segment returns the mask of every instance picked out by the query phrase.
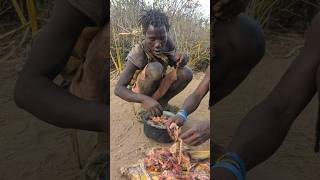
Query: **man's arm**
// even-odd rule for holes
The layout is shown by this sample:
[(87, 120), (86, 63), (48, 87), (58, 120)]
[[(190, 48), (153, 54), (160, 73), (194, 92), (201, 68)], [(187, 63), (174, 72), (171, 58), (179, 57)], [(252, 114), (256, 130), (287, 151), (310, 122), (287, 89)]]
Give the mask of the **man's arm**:
[(193, 93), (188, 96), (184, 102), (181, 108), (182, 109), (183, 109), (189, 114), (193, 113), (199, 106), (202, 100), (209, 90), (210, 76), (210, 65), (206, 70), (204, 78), (202, 80), (198, 86)]
[(57, 0), (51, 17), (47, 25), (39, 33), (35, 40), (29, 57), (17, 82), (15, 90), (15, 101), (17, 105), (31, 113), (40, 119), (49, 123), (60, 127), (99, 131), (107, 131), (107, 124), (109, 107), (105, 104), (83, 100), (72, 95), (65, 90), (53, 83), (53, 80), (64, 67), (68, 59), (81, 32), (86, 25), (90, 23), (90, 19), (70, 5), (67, 1), (61, 0)]
[(119, 79), (116, 85), (114, 93), (118, 96), (126, 101), (131, 102), (133, 102), (142, 103), (148, 96), (141, 94), (135, 93), (127, 88), (135, 73), (138, 69), (131, 61), (127, 61), (125, 67), (125, 68), (121, 74)]
[[(271, 93), (263, 102), (258, 105), (244, 118), (234, 135), (231, 143), (228, 148), (229, 151), (238, 153), (245, 163), (248, 171), (271, 156), (279, 147), (282, 143), (292, 123), (313, 97), (316, 91), (316, 74), (319, 69), (320, 59), (320, 54), (319, 50), (320, 44), (320, 37), (317, 35), (320, 30), (320, 16), (318, 15), (313, 22), (308, 32), (307, 33), (305, 46), (299, 56), (294, 61)], [(215, 173), (217, 179), (225, 179), (223, 176), (230, 173), (218, 168)]]
[[(202, 80), (198, 86), (194, 91), (194, 92), (187, 97), (183, 104), (181, 108), (181, 110), (185, 111), (188, 115), (194, 112), (199, 106), (203, 98), (207, 93), (209, 91), (210, 81), (210, 66), (207, 67), (204, 78)], [(180, 126), (182, 126), (184, 123), (184, 119), (179, 113), (174, 116), (168, 119), (166, 126), (169, 128), (172, 122), (173, 123), (174, 122)], [(186, 135), (185, 138), (189, 137), (189, 135)], [(204, 128), (200, 128), (199, 131), (200, 129), (202, 130)]]
[(153, 98), (143, 94), (136, 93), (128, 89), (127, 87), (134, 75), (134, 74), (138, 68), (130, 61), (127, 61), (124, 71), (122, 72), (118, 81), (115, 88), (114, 93), (121, 98), (129, 102), (134, 102), (141, 103), (146, 110), (151, 113), (151, 116), (160, 116), (162, 113), (162, 108), (160, 104), (155, 100)]

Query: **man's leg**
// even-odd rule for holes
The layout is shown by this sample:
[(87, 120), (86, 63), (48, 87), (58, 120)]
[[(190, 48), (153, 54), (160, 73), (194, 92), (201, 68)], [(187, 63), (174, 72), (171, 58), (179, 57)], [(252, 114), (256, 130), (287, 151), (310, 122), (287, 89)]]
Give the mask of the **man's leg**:
[(242, 15), (230, 21), (219, 21), (215, 23), (214, 36), (216, 44), (216, 57), (213, 62), (212, 69), (213, 88), (211, 92), (214, 92), (213, 100), (213, 104), (218, 102), (233, 91), (246, 77), (257, 63), (260, 61), (264, 54), (265, 44), (262, 29), (253, 20), (248, 17)]
[(105, 53), (105, 49), (107, 49), (106, 39), (106, 35), (109, 31), (109, 25), (107, 24), (106, 26), (100, 29), (92, 39), (87, 49), (86, 54), (86, 59), (80, 67), (78, 71), (73, 79), (70, 89), (71, 93), (79, 97), (84, 99), (97, 101), (102, 102), (104, 98), (104, 94), (109, 92), (103, 92), (103, 90), (110, 90), (104, 88), (105, 83), (107, 74), (102, 73), (107, 73), (104, 68), (106, 67), (107, 59)]
[[(143, 94), (145, 94), (150, 96), (158, 89), (160, 84), (163, 77), (163, 67), (160, 63), (156, 62), (150, 62), (145, 68), (142, 76), (144, 76), (143, 80), (141, 80), (139, 76), (137, 83), (139, 87), (139, 91)], [(162, 106), (166, 106), (169, 100), (183, 90), (193, 78), (193, 75), (192, 71), (189, 67), (185, 66), (185, 67), (177, 69), (177, 80), (170, 86), (165, 95), (164, 95), (158, 100), (159, 102)]]
[(139, 75), (140, 77), (137, 78), (137, 82), (136, 82), (139, 88), (140, 93), (143, 94), (150, 96), (152, 96), (152, 95), (157, 89), (158, 88), (162, 78), (163, 78), (164, 69), (161, 63), (157, 62), (149, 62), (144, 69)]
[(159, 99), (159, 103), (163, 106), (165, 107), (168, 104), (169, 100), (175, 96), (183, 90), (189, 83), (192, 80), (193, 76), (192, 70), (189, 67), (185, 66), (185, 67), (177, 69), (177, 79), (170, 87), (164, 96)]

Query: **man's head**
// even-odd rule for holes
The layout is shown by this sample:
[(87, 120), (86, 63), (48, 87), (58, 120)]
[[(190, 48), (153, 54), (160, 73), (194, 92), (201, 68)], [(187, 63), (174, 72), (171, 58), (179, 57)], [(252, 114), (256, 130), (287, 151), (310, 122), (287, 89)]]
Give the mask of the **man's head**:
[(145, 35), (145, 40), (146, 44), (154, 54), (159, 54), (163, 49), (167, 41), (167, 37), (169, 29), (169, 25), (168, 18), (165, 14), (158, 10), (148, 10), (139, 20), (139, 24), (142, 26), (144, 35)]

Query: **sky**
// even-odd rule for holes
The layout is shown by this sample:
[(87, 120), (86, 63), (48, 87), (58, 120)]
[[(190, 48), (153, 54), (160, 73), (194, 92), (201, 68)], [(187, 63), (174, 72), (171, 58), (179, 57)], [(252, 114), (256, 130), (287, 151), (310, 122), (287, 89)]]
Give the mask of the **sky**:
[[(205, 17), (206, 18), (210, 19), (210, 0), (198, 0), (201, 5), (200, 10), (201, 11), (202, 11)], [(146, 2), (151, 3), (154, 1), (152, 0), (146, 0)]]
[(205, 17), (209, 19), (210, 17), (210, 0), (199, 0), (200, 3), (202, 7), (200, 8), (202, 9), (205, 16)]

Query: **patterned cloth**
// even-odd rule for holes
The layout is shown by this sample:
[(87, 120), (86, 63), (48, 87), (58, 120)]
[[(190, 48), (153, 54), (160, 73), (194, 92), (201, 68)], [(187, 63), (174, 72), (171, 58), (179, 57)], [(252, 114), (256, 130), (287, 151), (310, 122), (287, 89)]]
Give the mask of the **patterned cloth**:
[[(107, 63), (107, 58), (96, 58), (101, 50), (101, 43), (105, 43), (101, 39), (102, 33), (107, 33), (103, 31), (109, 27), (101, 28), (95, 28), (86, 28), (81, 35), (67, 64), (64, 71), (63, 70), (62, 75), (69, 84), (69, 92), (76, 96), (83, 99), (102, 102), (106, 101), (104, 94), (110, 95), (109, 93), (105, 93), (105, 84), (103, 84), (101, 80), (106, 72), (104, 69)], [(85, 179), (88, 180), (106, 180), (109, 175), (109, 154), (107, 150), (109, 139), (106, 133), (99, 133), (96, 147), (94, 149), (90, 155), (83, 170)]]

